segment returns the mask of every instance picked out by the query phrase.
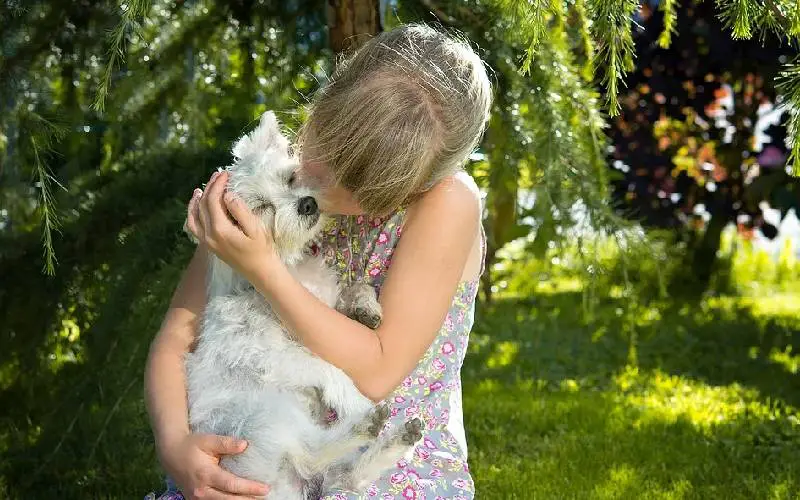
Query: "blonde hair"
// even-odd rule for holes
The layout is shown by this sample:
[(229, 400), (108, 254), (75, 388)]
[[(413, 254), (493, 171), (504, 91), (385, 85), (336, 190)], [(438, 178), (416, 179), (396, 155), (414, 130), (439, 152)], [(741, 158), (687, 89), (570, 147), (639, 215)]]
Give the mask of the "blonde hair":
[(396, 209), (461, 168), (480, 140), (488, 120), (492, 98), (491, 87), (483, 63), (467, 42), (425, 25), (408, 24), (377, 35), (339, 62), (329, 82), (317, 92), (311, 104), (309, 116), (298, 135), (298, 145), (303, 161), (324, 162), (332, 173), (334, 182), (352, 192), (361, 207), (369, 214), (384, 214)]

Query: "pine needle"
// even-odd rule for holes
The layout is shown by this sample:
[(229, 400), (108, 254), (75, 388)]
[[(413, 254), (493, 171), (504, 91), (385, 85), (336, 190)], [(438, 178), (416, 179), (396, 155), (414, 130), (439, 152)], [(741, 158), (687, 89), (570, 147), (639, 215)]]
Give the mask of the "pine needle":
[(121, 65), (125, 57), (125, 41), (129, 32), (139, 32), (141, 28), (140, 20), (145, 16), (150, 9), (151, 0), (124, 0), (121, 5), (122, 15), (119, 23), (111, 32), (109, 36), (110, 44), (108, 55), (108, 60), (105, 66), (104, 71), (99, 83), (93, 107), (97, 112), (102, 112), (105, 107), (105, 101), (109, 92), (114, 71)]

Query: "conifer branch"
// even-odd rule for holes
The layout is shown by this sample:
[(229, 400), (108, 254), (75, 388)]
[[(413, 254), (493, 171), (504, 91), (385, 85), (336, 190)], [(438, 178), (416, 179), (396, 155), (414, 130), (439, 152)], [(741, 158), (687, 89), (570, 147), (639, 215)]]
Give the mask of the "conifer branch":
[(527, 36), (528, 46), (521, 68), (524, 73), (529, 73), (531, 64), (540, 44), (544, 38), (548, 27), (548, 18), (554, 13), (549, 0), (529, 0), (524, 2), (515, 0), (506, 0), (500, 4), (503, 9), (511, 13), (511, 19), (519, 31)]
[(53, 232), (58, 231), (60, 223), (55, 209), (55, 205), (51, 188), (53, 183), (65, 190), (64, 186), (54, 178), (44, 162), (43, 153), (52, 147), (52, 143), (62, 138), (65, 133), (65, 129), (34, 112), (23, 112), (20, 120), (29, 134), (29, 144), (33, 157), (34, 177), (39, 193), (39, 205), (42, 221), (42, 236), (44, 263), (42, 271), (49, 275), (54, 275), (57, 260), (53, 246)]
[(105, 105), (105, 100), (108, 95), (115, 69), (125, 60), (125, 41), (129, 31), (138, 32), (141, 28), (140, 20), (145, 16), (150, 9), (151, 0), (126, 0), (120, 6), (122, 14), (119, 24), (111, 32), (109, 36), (111, 42), (108, 52), (108, 59), (98, 87), (93, 107), (96, 111), (103, 112)]
[(791, 143), (791, 150), (788, 162), (789, 167), (795, 176), (800, 176), (800, 59), (796, 59), (794, 63), (788, 66), (779, 76), (776, 88), (783, 96), (785, 100), (784, 106), (789, 117), (787, 121), (787, 135)]
[(588, 18), (586, 7), (586, 0), (576, 0), (573, 7), (576, 18), (576, 22), (578, 26), (580, 45), (584, 53), (586, 60), (583, 70), (583, 77), (588, 81), (594, 76), (593, 60), (595, 56), (594, 46), (592, 41), (590, 27), (590, 22)]
[(663, 12), (664, 20), (664, 28), (658, 39), (659, 46), (663, 49), (667, 49), (671, 45), (672, 36), (676, 33), (677, 27), (677, 10), (680, 6), (678, 0), (662, 0), (658, 8)]
[(752, 36), (752, 24), (755, 17), (756, 4), (750, 0), (718, 0), (718, 6), (720, 10), (719, 18), (723, 21), (725, 29), (732, 29), (732, 35), (734, 39), (750, 39)]
[(53, 231), (57, 231), (59, 226), (59, 221), (54, 209), (54, 205), (50, 188), (50, 182), (55, 181), (41, 159), (40, 148), (35, 136), (30, 136), (30, 144), (33, 152), (37, 184), (39, 190), (40, 206), (42, 217), (42, 242), (44, 246), (43, 254), (45, 262), (43, 266), (43, 272), (51, 276), (55, 274), (55, 265), (57, 261), (53, 247), (53, 239), (52, 235)]
[(773, 0), (765, 0), (765, 5), (772, 13), (781, 28), (785, 29), (787, 32), (790, 31), (791, 24), (789, 19), (781, 10), (780, 6)]
[(623, 82), (627, 72), (633, 69), (634, 45), (632, 35), (633, 14), (640, 7), (637, 0), (589, 0), (588, 4), (590, 15), (593, 21), (592, 30), (595, 39), (599, 46), (596, 56), (595, 68), (603, 68), (604, 72), (602, 82), (606, 89), (606, 106), (611, 117), (617, 116), (621, 108), (618, 100), (619, 84)]

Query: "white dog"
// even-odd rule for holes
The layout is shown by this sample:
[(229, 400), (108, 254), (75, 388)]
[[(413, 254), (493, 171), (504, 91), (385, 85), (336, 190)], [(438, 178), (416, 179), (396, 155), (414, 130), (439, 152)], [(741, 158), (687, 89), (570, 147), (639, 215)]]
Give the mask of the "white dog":
[[(194, 432), (221, 434), (246, 439), (249, 444), (243, 453), (223, 458), (221, 465), (237, 475), (270, 484), (270, 497), (282, 500), (318, 498), (323, 489), (361, 490), (410, 451), (421, 436), (421, 423), (418, 418), (378, 437), (389, 415), (387, 406), (376, 406), (359, 392), (346, 373), (319, 358), (291, 338), (262, 295), (222, 261), (212, 256), (209, 270), (208, 299), (196, 348), (186, 359), (190, 423)], [(373, 328), (380, 322), (380, 310), (373, 288), (359, 283), (340, 294), (336, 277), (320, 258), (308, 257), (303, 250), (323, 225), (313, 192), (295, 182), (294, 173), (299, 165), (289, 152), (289, 142), (281, 133), (274, 113), (264, 113), (257, 128), (234, 145), (228, 189), (241, 198), (272, 232), (279, 255), (300, 282), (324, 303)], [(333, 423), (326, 421), (327, 409), (334, 409), (339, 418)]]

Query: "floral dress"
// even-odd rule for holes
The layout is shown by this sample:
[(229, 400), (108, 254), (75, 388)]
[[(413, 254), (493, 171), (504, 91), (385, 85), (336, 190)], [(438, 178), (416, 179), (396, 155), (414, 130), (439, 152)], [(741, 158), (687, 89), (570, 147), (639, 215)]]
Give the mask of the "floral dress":
[[(386, 400), (390, 406), (391, 416), (384, 432), (395, 426), (401, 426), (414, 416), (423, 420), (423, 438), (413, 452), (361, 493), (338, 491), (325, 492), (321, 500), (394, 499), (440, 500), (474, 498), (474, 486), (467, 462), (467, 448), (463, 422), (460, 372), (474, 319), (474, 308), (478, 285), (478, 277), (460, 283), (439, 333), (414, 370)], [(360, 278), (375, 287), (379, 292), (391, 263), (393, 253), (402, 233), (405, 209), (386, 217), (344, 216), (335, 217), (322, 233), (313, 249), (321, 252), (327, 262), (339, 270), (344, 283)]]
[[(474, 308), (478, 285), (478, 277), (472, 280), (460, 282), (441, 329), (415, 369), (386, 400), (390, 407), (390, 417), (383, 432), (402, 424), (415, 416), (423, 421), (423, 437), (416, 448), (363, 492), (326, 491), (320, 500), (393, 499), (439, 500), (444, 499), (464, 500), (474, 498), (474, 485), (467, 463), (467, 447), (463, 422), (460, 372), (467, 348), (469, 334), (474, 321)], [(361, 279), (374, 286), (379, 293), (392, 259), (392, 255), (402, 233), (405, 210), (400, 210), (387, 217), (343, 216), (334, 217), (310, 247), (312, 253), (321, 253), (327, 262), (339, 271), (343, 282)], [(167, 491), (158, 496), (151, 492), (144, 500), (183, 500), (175, 484), (167, 479)]]

